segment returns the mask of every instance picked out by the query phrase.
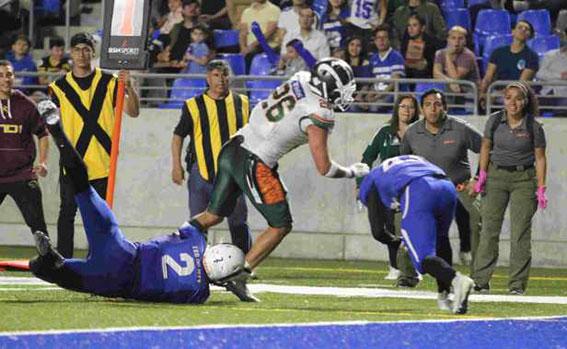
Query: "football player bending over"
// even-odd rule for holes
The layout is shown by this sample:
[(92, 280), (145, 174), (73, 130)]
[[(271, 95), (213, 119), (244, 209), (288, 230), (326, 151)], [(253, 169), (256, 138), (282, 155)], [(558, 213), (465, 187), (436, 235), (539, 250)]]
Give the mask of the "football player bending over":
[(347, 63), (337, 58), (325, 58), (318, 61), (310, 72), (299, 72), (273, 91), (269, 98), (258, 103), (253, 110), (248, 124), (240, 130), (223, 147), (218, 158), (218, 172), (210, 203), (206, 211), (195, 216), (188, 225), (196, 231), (204, 231), (219, 223), (232, 212), (237, 197), (244, 191), (252, 205), (267, 219), (268, 228), (258, 237), (245, 257), (245, 269), (228, 283), (227, 288), (237, 295), (242, 301), (258, 301), (247, 289), (246, 283), (253, 268), (262, 262), (292, 229), (292, 219), (284, 185), (281, 181), (277, 170), (278, 162), (281, 157), (297, 147), (308, 143), (316, 168), (321, 175), (333, 178), (349, 178), (365, 176), (369, 171), (367, 164), (357, 163), (345, 168), (330, 159), (327, 144), (327, 138), (334, 125), (334, 108), (345, 112), (353, 102), (353, 94), (356, 88), (353, 71)]
[[(457, 272), (443, 259), (436, 255), (436, 244), (440, 241), (448, 241), (448, 232), (454, 216), (457, 198), (455, 187), (440, 168), (420, 157), (412, 155), (402, 155), (384, 161), (362, 180), (359, 195), (360, 199), (368, 208), (372, 223), (386, 235), (391, 234), (385, 229), (386, 217), (386, 207), (400, 208), (402, 215), (401, 230), (402, 240), (410, 253), (411, 259), (417, 271), (432, 275), (438, 283), (438, 305), (440, 309), (451, 311), (457, 314), (466, 314), (468, 297), (474, 285), (473, 280)], [(453, 299), (448, 298), (452, 287), (454, 295)], [(396, 239), (393, 235), (390, 240)]]
[(142, 243), (132, 243), (125, 238), (119, 228), (113, 212), (89, 184), (87, 170), (84, 163), (63, 132), (56, 106), (50, 101), (42, 101), (38, 106), (40, 113), (46, 120), (47, 126), (60, 152), (61, 161), (68, 177), (71, 179), (75, 192), (75, 199), (81, 213), (89, 246), (88, 259), (65, 259), (52, 247), (49, 239), (44, 232), (33, 232), (38, 255), (29, 261), (30, 270), (39, 278), (71, 290), (110, 297), (121, 297), (147, 301), (179, 303), (204, 303), (209, 296), (209, 282), (224, 284), (225, 280), (239, 273), (244, 267), (244, 253), (234, 245), (224, 244), (207, 247), (203, 234), (185, 224), (175, 233)]

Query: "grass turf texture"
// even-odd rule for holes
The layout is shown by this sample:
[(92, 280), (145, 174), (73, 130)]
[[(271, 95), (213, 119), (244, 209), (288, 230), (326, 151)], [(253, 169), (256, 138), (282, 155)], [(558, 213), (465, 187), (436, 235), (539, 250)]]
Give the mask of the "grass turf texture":
[[(111, 299), (63, 290), (41, 290), (49, 286), (17, 285), (2, 285), (0, 293), (0, 312), (2, 316), (0, 331), (25, 331), (55, 329), (81, 329), (115, 327), (160, 326), (188, 326), (222, 324), (257, 324), (344, 321), (369, 321), (474, 318), (492, 318), (561, 315), (567, 314), (567, 305), (514, 303), (471, 302), (467, 316), (457, 316), (438, 310), (435, 301), (401, 298), (378, 298), (323, 296), (317, 295), (308, 296), (287, 294), (265, 293), (258, 294), (263, 303), (253, 304), (239, 302), (233, 295), (226, 292), (213, 292), (206, 305), (177, 305), (148, 303), (117, 299)], [(282, 285), (394, 288), (392, 282), (383, 280), (387, 270), (386, 264), (381, 262), (324, 261), (279, 259), (270, 258), (258, 270), (259, 280), (253, 282)], [(527, 296), (567, 296), (567, 269), (532, 269), (531, 278), (527, 292)], [(0, 247), (0, 259), (27, 258), (35, 254), (32, 248)], [(492, 283), (492, 294), (507, 294), (507, 268), (498, 268)], [(427, 276), (415, 290), (436, 291), (434, 280)], [(32, 276), (25, 272), (0, 272), (0, 276)], [(82, 250), (78, 255), (86, 254)]]

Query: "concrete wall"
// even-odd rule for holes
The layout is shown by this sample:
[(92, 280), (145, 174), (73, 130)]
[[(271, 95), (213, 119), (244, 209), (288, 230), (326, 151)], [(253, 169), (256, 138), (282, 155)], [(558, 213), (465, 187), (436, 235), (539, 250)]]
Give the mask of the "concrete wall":
[[(289, 190), (295, 229), (274, 252), (273, 256), (308, 258), (387, 260), (386, 248), (371, 237), (365, 212), (357, 213), (354, 202), (354, 180), (329, 179), (318, 175), (313, 165), (308, 147), (304, 146), (285, 156), (280, 163), (280, 173)], [(143, 240), (172, 230), (188, 219), (187, 190), (172, 183), (171, 178), (170, 142), (172, 131), (178, 119), (179, 111), (146, 109), (138, 119), (125, 118), (124, 122), (115, 201), (115, 212), (125, 235), (134, 240)], [(533, 245), (534, 266), (567, 266), (567, 256), (563, 253), (567, 248), (567, 216), (562, 211), (567, 205), (567, 163), (564, 159), (567, 151), (567, 119), (542, 119), (548, 137), (548, 192), (550, 204), (546, 211), (537, 213), (534, 220)], [(341, 164), (349, 164), (360, 160), (362, 152), (378, 127), (388, 119), (386, 115), (345, 114), (338, 117), (335, 131), (330, 138), (330, 147), (333, 158)], [(0, 245), (32, 245), (31, 236), (12, 200), (7, 198), (0, 209)], [(41, 180), (45, 213), (51, 235), (55, 235), (59, 201), (57, 180), (58, 154), (51, 146), (48, 177)], [(507, 219), (501, 238), (500, 263), (507, 264), (509, 257), (509, 223)], [(265, 228), (264, 219), (251, 208), (250, 213), (250, 224), (255, 233)], [(224, 223), (211, 234), (215, 241), (230, 240)], [(80, 221), (77, 219), (76, 246), (85, 248), (86, 244)], [(475, 126), (482, 130), (486, 119), (482, 117), (467, 117)], [(453, 226), (451, 233), (454, 248), (458, 253), (458, 236)]]

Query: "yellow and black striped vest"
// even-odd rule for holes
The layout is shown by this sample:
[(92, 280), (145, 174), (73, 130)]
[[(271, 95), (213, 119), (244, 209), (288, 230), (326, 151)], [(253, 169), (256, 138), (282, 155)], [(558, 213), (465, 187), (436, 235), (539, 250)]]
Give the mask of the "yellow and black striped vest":
[(225, 99), (216, 100), (205, 94), (189, 99), (185, 103), (192, 127), (191, 140), (195, 157), (197, 162), (200, 174), (204, 180), (211, 182), (213, 180), (217, 170), (217, 162), (219, 153), (223, 144), (241, 128), (248, 123), (249, 115), (249, 102), (246, 96), (230, 92)]
[(117, 81), (116, 76), (103, 72), (97, 68), (89, 89), (85, 90), (81, 89), (70, 72), (48, 86), (59, 101), (62, 122), (66, 135), (83, 158), (88, 169), (89, 180), (98, 179), (108, 177), (110, 160), (111, 140), (114, 124), (114, 108), (113, 104), (115, 88)]

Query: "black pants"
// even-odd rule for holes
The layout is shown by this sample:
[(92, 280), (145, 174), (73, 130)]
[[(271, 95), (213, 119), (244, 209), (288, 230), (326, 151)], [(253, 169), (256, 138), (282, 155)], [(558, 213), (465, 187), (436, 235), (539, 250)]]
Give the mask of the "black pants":
[[(64, 258), (73, 258), (74, 238), (74, 225), (77, 209), (77, 205), (74, 198), (75, 193), (70, 178), (62, 174), (60, 176), (60, 197), (61, 201), (58, 221), (57, 224), (58, 231), (57, 242), (57, 249)], [(106, 199), (107, 182), (108, 178), (103, 178), (90, 181), (90, 183), (102, 199)]]
[(42, 204), (42, 195), (38, 180), (34, 179), (30, 180), (7, 183), (0, 183), (0, 206), (7, 195), (11, 196), (20, 210), (26, 224), (32, 232), (39, 230), (47, 234), (47, 231)]

